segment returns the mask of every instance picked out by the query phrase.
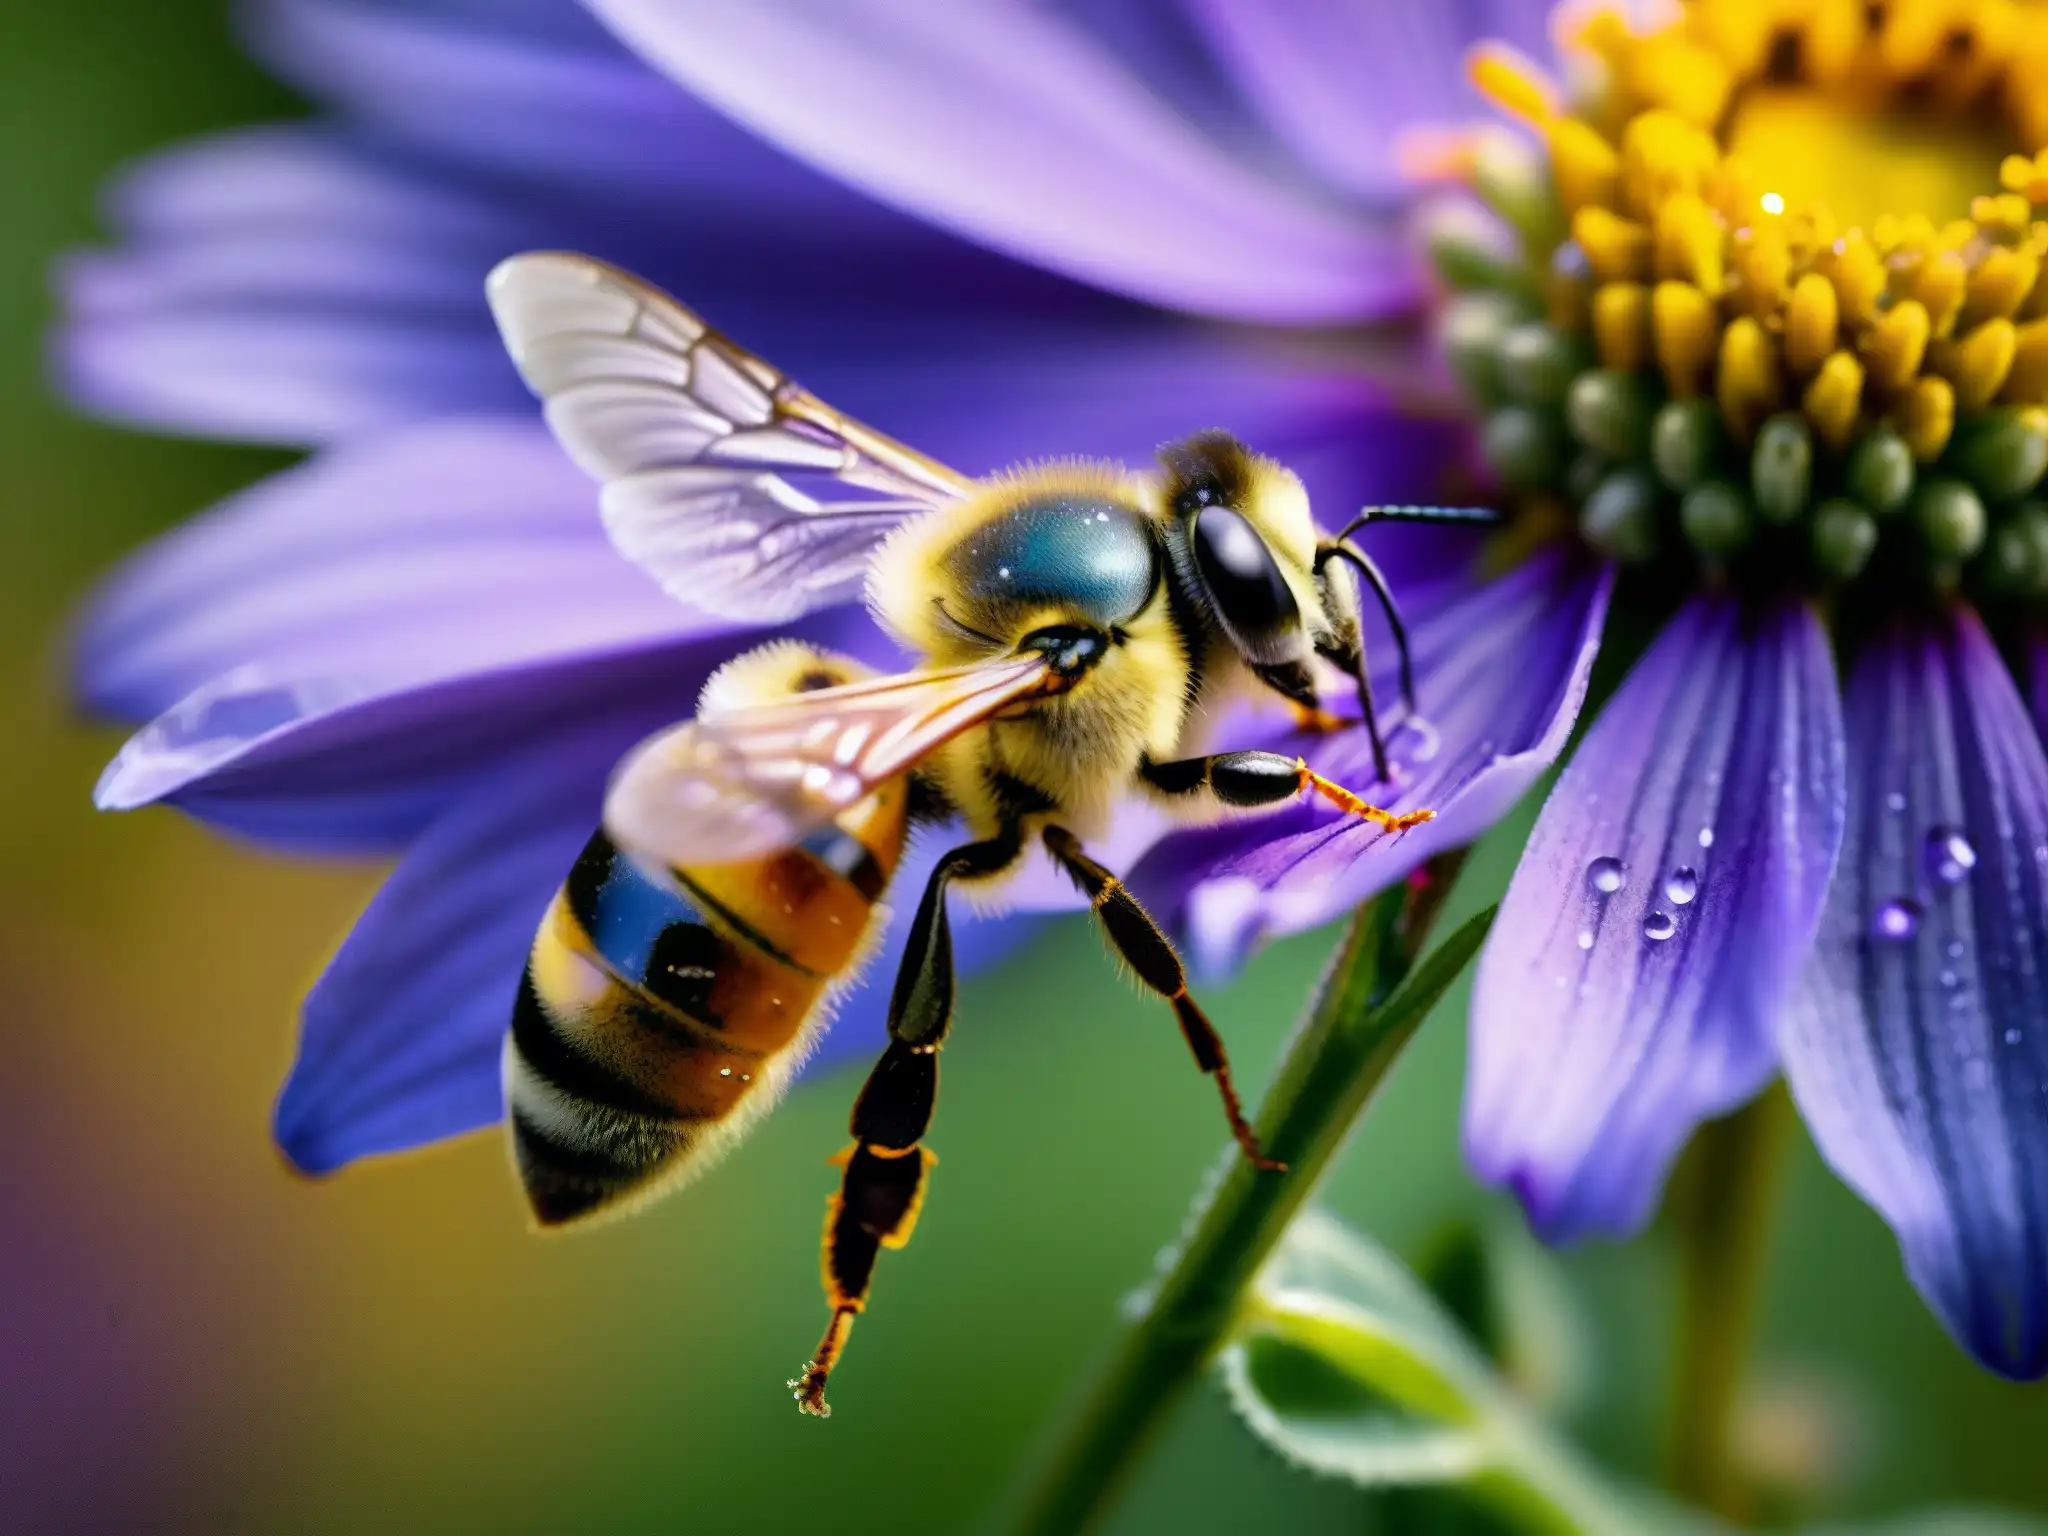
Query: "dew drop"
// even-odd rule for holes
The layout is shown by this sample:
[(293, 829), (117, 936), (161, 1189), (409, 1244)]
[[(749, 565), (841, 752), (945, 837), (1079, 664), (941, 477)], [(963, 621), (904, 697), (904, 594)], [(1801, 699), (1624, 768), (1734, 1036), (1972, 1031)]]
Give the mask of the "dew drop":
[(1698, 845), (1704, 849), (1711, 848), (1714, 843), (1715, 835), (1713, 827), (1702, 827), (1698, 834)]
[(1896, 942), (1911, 940), (1918, 931), (1923, 913), (1920, 904), (1908, 898), (1898, 898), (1886, 902), (1879, 906), (1873, 916), (1872, 931), (1876, 938)]
[(1591, 929), (1580, 930), (1577, 941), (1579, 948), (1583, 951), (1590, 951), (1595, 941), (1595, 936)]
[(1670, 938), (1675, 934), (1677, 926), (1675, 919), (1669, 914), (1659, 910), (1654, 910), (1644, 919), (1643, 930), (1646, 938), (1655, 942), (1661, 942)]
[(1679, 906), (1690, 904), (1698, 894), (1699, 883), (1696, 871), (1688, 865), (1675, 868), (1665, 883), (1665, 894), (1672, 903)]
[(1402, 753), (1411, 763), (1419, 764), (1431, 762), (1441, 753), (1442, 735), (1432, 722), (1419, 715), (1412, 715), (1402, 722), (1401, 731), (1404, 738)]
[(1978, 860), (1974, 848), (1961, 832), (1951, 827), (1936, 827), (1927, 832), (1924, 848), (1924, 859), (1929, 876), (1941, 884), (1956, 885), (1966, 878)]
[(732, 1076), (732, 1069), (728, 1067), (719, 1069), (719, 1076), (728, 1078)]
[(1940, 971), (1938, 978), (1939, 984), (1945, 989), (1953, 990), (1959, 983), (1959, 977), (1956, 970), (1945, 968)]
[(1623, 863), (1613, 856), (1602, 856), (1592, 860), (1587, 869), (1587, 882), (1595, 894), (1603, 896), (1610, 895), (1621, 888), (1623, 881)]
[(1946, 944), (1946, 953), (1950, 959), (1961, 959), (1965, 950), (1963, 942), (1958, 938), (1953, 938)]
[(1887, 809), (1894, 813), (1904, 812), (1907, 802), (1906, 797), (1902, 792), (1894, 790), (1886, 795), (1885, 802)]
[(2018, 1045), (2022, 1039), (2022, 1032), (2018, 1027), (2006, 1029), (2003, 1036), (2004, 1042), (2010, 1046)]

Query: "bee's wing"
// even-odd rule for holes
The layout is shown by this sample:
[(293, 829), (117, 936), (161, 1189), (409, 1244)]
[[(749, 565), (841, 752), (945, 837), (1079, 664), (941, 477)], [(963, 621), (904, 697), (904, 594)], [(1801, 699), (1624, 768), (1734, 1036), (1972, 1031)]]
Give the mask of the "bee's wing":
[(581, 254), (542, 252), (511, 257), (490, 273), (486, 292), (506, 346), (569, 456), (602, 484), (602, 515), (614, 544), (682, 601), (723, 616), (771, 623), (859, 596), (872, 549), (906, 516), (956, 501), (970, 487), (967, 478), (838, 413), (714, 330), (672, 298), (620, 270)]
[(941, 670), (910, 672), (708, 713), (649, 739), (623, 760), (612, 780), (604, 808), (605, 829), (620, 848), (671, 864), (736, 863), (796, 844), (891, 777), (901, 774), (946, 741), (1016, 703), (1057, 690), (1062, 682), (1042, 655), (1035, 654)]

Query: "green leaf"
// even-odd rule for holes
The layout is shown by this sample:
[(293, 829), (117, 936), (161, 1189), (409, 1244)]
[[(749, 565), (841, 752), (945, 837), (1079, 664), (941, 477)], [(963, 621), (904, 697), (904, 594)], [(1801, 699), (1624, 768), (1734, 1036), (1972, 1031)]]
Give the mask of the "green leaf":
[(1459, 1488), (1507, 1519), (1513, 1528), (1559, 1536), (1639, 1536), (1698, 1528), (1685, 1514), (1608, 1487), (1524, 1407), (1431, 1293), (1394, 1258), (1321, 1211), (1309, 1210), (1293, 1223), (1258, 1276), (1218, 1364), (1231, 1401), (1252, 1433), (1299, 1467), (1370, 1488)]
[(2048, 1519), (2014, 1512), (1977, 1509), (1933, 1510), (1861, 1523), (1837, 1524), (1807, 1529), (1804, 1536), (2048, 1536)]

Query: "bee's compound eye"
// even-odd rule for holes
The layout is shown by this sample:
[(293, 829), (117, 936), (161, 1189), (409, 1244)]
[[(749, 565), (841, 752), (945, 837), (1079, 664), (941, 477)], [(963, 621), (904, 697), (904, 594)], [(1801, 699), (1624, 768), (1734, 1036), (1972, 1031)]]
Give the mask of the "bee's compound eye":
[(1256, 639), (1293, 625), (1298, 618), (1298, 607), (1263, 538), (1242, 515), (1226, 507), (1208, 506), (1197, 515), (1192, 532), (1192, 543), (1198, 567), (1224, 625), (1244, 639)]

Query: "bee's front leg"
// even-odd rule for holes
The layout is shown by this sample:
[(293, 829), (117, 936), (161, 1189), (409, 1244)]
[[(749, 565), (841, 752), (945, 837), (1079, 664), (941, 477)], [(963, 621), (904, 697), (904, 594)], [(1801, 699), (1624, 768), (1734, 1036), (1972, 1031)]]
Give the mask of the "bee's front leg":
[(1277, 805), (1311, 791), (1333, 804), (1395, 833), (1435, 819), (1431, 809), (1396, 814), (1373, 804), (1309, 768), (1305, 760), (1267, 751), (1246, 750), (1160, 763), (1143, 761), (1139, 775), (1150, 788), (1174, 798), (1206, 793), (1225, 806), (1250, 809)]

